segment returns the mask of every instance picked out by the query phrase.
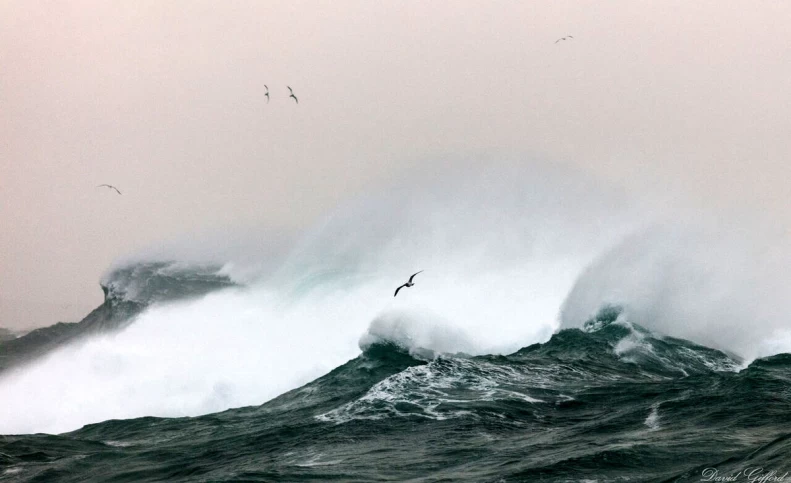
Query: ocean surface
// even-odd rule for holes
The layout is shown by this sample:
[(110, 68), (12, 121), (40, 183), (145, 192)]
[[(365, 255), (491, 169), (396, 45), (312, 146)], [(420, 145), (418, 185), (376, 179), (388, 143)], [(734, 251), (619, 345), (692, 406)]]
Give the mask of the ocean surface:
[[(562, 174), (546, 175), (533, 171), (488, 179), (465, 177), (453, 185), (444, 178), (422, 190), (399, 190), (349, 203), (283, 251), (262, 243), (210, 262), (200, 251), (217, 251), (199, 239), (186, 249), (144, 254), (116, 263), (100, 280), (105, 302), (79, 322), (61, 323), (22, 335), (0, 330), (0, 482), (193, 482), (242, 481), (287, 482), (566, 482), (779, 481), (791, 468), (791, 337), (787, 322), (791, 257), (754, 229), (700, 229), (704, 224), (679, 221), (645, 227), (646, 209), (620, 200), (619, 194)], [(393, 297), (393, 290), (419, 269), (414, 285)]]
[(313, 381), (263, 403), (195, 417), (146, 417), (98, 422), (64, 434), (7, 435), (0, 437), (0, 478), (4, 481), (115, 481), (355, 481), (463, 481), (486, 482), (548, 481), (698, 481), (713, 467), (722, 475), (759, 467), (783, 473), (791, 468), (791, 354), (780, 354), (746, 363), (736, 356), (670, 336), (658, 336), (625, 317), (620, 307), (605, 307), (580, 328), (560, 330), (544, 343), (534, 344), (507, 355), (440, 354), (370, 335), (360, 340), (360, 354)]

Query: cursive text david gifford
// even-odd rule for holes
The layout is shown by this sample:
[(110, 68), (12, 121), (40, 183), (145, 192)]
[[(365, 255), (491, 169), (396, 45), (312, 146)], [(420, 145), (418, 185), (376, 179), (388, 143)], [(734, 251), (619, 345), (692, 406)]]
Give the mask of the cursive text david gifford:
[(737, 482), (762, 483), (769, 483), (786, 482), (791, 483), (791, 478), (788, 471), (783, 472), (775, 470), (768, 470), (761, 467), (747, 467), (735, 473), (731, 473), (726, 475), (720, 475), (716, 468), (707, 468), (702, 471), (702, 477), (700, 481), (705, 482), (714, 482), (718, 483)]

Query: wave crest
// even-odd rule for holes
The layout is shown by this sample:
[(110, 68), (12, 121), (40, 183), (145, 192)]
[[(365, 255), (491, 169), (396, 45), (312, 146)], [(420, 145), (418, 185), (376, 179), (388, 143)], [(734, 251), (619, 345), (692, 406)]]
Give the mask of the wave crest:
[(468, 335), (462, 330), (436, 316), (429, 315), (425, 312), (409, 311), (391, 311), (380, 315), (373, 320), (359, 342), (360, 349), (366, 351), (374, 344), (391, 343), (407, 351), (411, 355), (422, 358), (431, 359), (440, 354), (470, 354), (475, 352), (475, 347)]

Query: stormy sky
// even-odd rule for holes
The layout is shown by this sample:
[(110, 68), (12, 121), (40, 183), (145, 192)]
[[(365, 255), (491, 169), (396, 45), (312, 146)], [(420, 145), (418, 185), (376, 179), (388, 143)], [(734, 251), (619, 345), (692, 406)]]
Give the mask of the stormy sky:
[[(217, 2), (184, 0), (166, 2), (4, 1), (0, 7), (0, 326), (22, 328), (79, 319), (102, 300), (97, 280), (113, 260), (150, 245), (192, 233), (254, 230), (277, 235), (307, 228), (337, 203), (400, 177), (419, 178), (425, 170), (453, 169), (454, 159), (520, 157), (567, 164), (631, 191), (653, 190), (717, 209), (753, 212), (775, 220), (784, 231), (790, 218), (791, 48), (791, 4), (779, 1), (497, 1), (493, 2), (247, 1)], [(101, 182), (117, 185), (124, 195), (96, 188)], [(288, 99), (286, 85), (292, 86), (301, 103)], [(263, 84), (270, 86), (271, 102), (265, 100)], [(570, 33), (575, 39), (554, 43)]]

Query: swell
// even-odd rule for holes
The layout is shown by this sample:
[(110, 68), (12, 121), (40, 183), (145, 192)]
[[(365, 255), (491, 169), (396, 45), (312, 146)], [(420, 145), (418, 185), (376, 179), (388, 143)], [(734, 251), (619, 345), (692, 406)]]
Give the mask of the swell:
[[(302, 480), (377, 481), (384, 479), (444, 478), (456, 481), (575, 481), (580, 479), (658, 481), (699, 481), (702, 469), (712, 464), (727, 472), (747, 463), (782, 467), (789, 445), (788, 434), (779, 423), (791, 409), (791, 395), (788, 391), (791, 354), (759, 359), (737, 373), (721, 364), (699, 364), (685, 353), (690, 349), (706, 360), (729, 361), (729, 355), (682, 340), (662, 337), (603, 313), (588, 330), (564, 329), (546, 342), (503, 356), (417, 358), (400, 345), (386, 341), (369, 344), (360, 355), (314, 381), (262, 404), (194, 418), (143, 418), (94, 424), (64, 435), (3, 436), (0, 445), (4, 468), (14, 480), (56, 479), (60, 481), (167, 479), (171, 481)], [(668, 362), (663, 365), (652, 359), (627, 359), (616, 351), (619, 342), (635, 333), (640, 330), (648, 345), (634, 350), (650, 352), (661, 341)]]

